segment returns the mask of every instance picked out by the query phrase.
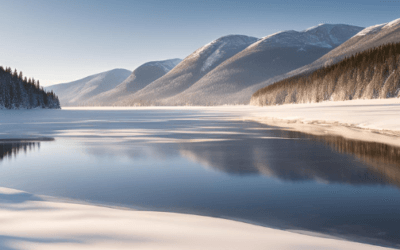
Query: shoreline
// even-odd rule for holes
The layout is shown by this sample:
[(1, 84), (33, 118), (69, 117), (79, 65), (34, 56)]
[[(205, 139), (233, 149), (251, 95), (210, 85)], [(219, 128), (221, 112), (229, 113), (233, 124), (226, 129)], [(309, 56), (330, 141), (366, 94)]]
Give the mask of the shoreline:
[(331, 123), (324, 121), (318, 121), (304, 122), (297, 120), (289, 120), (266, 117), (244, 117), (243, 120), (256, 122), (265, 125), (276, 127), (282, 130), (289, 131), (299, 132), (312, 135), (321, 136), (325, 136), (329, 135), (338, 136), (351, 140), (355, 140), (367, 142), (372, 142), (385, 144), (393, 146), (400, 147), (400, 132), (389, 130), (380, 130), (376, 129), (362, 128), (352, 124), (343, 124), (336, 122)]
[(0, 225), (0, 247), (7, 249), (105, 249), (133, 249), (196, 249), (265, 249), (265, 247), (276, 249), (310, 249), (314, 248), (331, 249), (392, 249), (389, 248), (355, 242), (337, 238), (333, 236), (301, 231), (287, 231), (260, 226), (236, 220), (178, 213), (124, 209), (117, 207), (100, 206), (84, 203), (64, 202), (54, 197), (37, 196), (14, 189), (0, 188), (0, 217), (3, 221)]
[[(357, 235), (348, 235), (337, 233), (333, 233), (314, 231), (298, 228), (287, 228), (275, 225), (270, 225), (260, 222), (233, 217), (225, 216), (217, 216), (206, 213), (193, 212), (186, 210), (177, 211), (165, 209), (158, 209), (149, 207), (133, 206), (125, 206), (120, 204), (110, 203), (106, 203), (91, 201), (72, 199), (64, 197), (58, 197), (46, 195), (33, 195), (27, 192), (11, 188), (0, 186), (0, 220), (2, 217), (2, 211), (4, 203), (1, 198), (4, 190), (8, 190), (12, 192), (17, 192), (26, 194), (33, 198), (33, 201), (39, 202), (52, 203), (61, 205), (63, 204), (71, 206), (85, 206), (95, 208), (100, 208), (109, 209), (117, 211), (121, 211), (140, 212), (152, 214), (162, 214), (167, 216), (171, 215), (184, 218), (185, 217), (191, 217), (204, 218), (208, 220), (219, 220), (228, 221), (239, 225), (239, 224), (261, 228), (269, 230), (273, 233), (281, 232), (282, 233), (292, 233), (301, 236), (313, 237), (319, 239), (329, 239), (337, 241), (344, 244), (351, 243), (360, 244), (364, 246), (377, 247), (372, 249), (400, 249), (400, 245), (394, 245), (388, 242), (373, 238), (359, 236)], [(344, 246), (338, 248), (332, 247), (338, 245), (338, 243), (324, 245), (330, 249), (351, 249), (350, 247)], [(293, 242), (294, 245), (288, 249), (304, 249), (302, 248), (298, 248), (298, 244), (302, 245), (304, 243)], [(310, 243), (309, 247), (318, 247), (320, 243), (316, 245)], [(278, 249), (287, 249), (286, 247), (279, 245)], [(360, 248), (353, 248), (356, 249), (371, 249), (362, 247)], [(0, 236), (0, 247), (2, 246)], [(207, 246), (212, 249), (213, 249), (213, 246)], [(196, 227), (196, 225), (192, 225), (192, 227)], [(238, 248), (242, 250), (246, 248)], [(0, 228), (0, 235), (1, 233), (1, 226)], [(308, 250), (310, 248), (303, 248)]]
[(275, 106), (268, 106), (262, 107), (254, 106), (253, 110), (249, 109), (248, 114), (243, 116), (241, 120), (248, 121), (252, 121), (271, 126), (275, 126), (285, 130), (301, 132), (314, 135), (330, 135), (341, 136), (348, 139), (370, 142), (375, 142), (400, 147), (400, 116), (400, 98), (393, 98), (389, 99), (358, 100), (346, 101), (332, 101), (309, 104), (291, 104)]
[[(206, 112), (224, 112), (232, 115), (230, 118), (234, 120), (251, 121), (271, 126), (275, 126), (285, 130), (295, 131), (307, 133), (315, 135), (325, 135), (329, 134), (355, 140), (382, 143), (400, 147), (400, 118), (396, 117), (400, 114), (400, 98), (390, 98), (386, 99), (378, 99), (338, 101), (329, 101), (317, 103), (301, 104), (289, 104), (273, 106), (232, 105), (214, 106), (154, 106), (132, 107), (66, 107), (61, 109), (66, 110), (133, 110), (137, 109), (160, 110), (203, 110)], [(225, 117), (229, 119), (229, 115)]]

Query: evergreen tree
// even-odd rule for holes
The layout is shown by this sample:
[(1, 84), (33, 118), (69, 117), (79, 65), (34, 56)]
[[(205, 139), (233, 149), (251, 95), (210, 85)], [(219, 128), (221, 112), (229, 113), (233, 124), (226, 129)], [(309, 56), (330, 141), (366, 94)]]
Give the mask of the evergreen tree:
[(10, 67), (5, 68), (0, 66), (0, 108), (12, 109), (17, 108), (60, 108), (60, 104), (57, 96), (52, 92), (46, 92), (40, 85), (39, 81), (37, 81), (33, 78), (28, 78), (23, 76), (22, 72), (17, 73), (19, 72), (15, 69), (13, 73)]
[[(261, 105), (271, 105), (289, 103), (298, 103), (319, 102), (325, 100), (349, 100), (363, 98), (369, 99), (374, 98), (380, 98), (399, 97), (400, 87), (400, 74), (399, 70), (400, 60), (400, 43), (391, 43), (354, 54), (335, 64), (321, 68), (313, 72), (307, 74), (291, 77), (275, 83), (259, 90), (253, 94), (251, 103)], [(290, 98), (286, 97), (283, 102), (282, 95), (286, 92), (291, 94)]]

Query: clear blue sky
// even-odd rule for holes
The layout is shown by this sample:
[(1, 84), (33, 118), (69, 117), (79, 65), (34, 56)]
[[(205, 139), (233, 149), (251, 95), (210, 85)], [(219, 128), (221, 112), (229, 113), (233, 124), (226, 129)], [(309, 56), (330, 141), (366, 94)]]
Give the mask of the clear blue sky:
[(400, 1), (341, 1), (297, 0), (293, 1), (239, 0), (146, 0), (140, 1), (130, 0), (78, 0), (59, 1), (41, 0), (0, 0), (0, 21), (1, 25), (0, 52), (0, 65), (13, 67), (23, 71), (25, 76), (31, 76), (41, 81), (42, 86), (75, 80), (86, 76), (115, 68), (124, 68), (131, 70), (148, 61), (185, 57), (201, 46), (221, 36), (231, 34), (240, 34), (261, 37), (283, 30), (302, 30), (320, 23), (345, 23), (364, 27), (391, 21), (400, 17)]

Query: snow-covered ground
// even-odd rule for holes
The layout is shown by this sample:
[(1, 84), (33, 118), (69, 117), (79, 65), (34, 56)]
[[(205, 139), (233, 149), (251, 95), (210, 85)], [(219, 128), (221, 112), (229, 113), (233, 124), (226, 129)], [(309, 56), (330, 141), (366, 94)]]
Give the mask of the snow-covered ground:
[(292, 249), (350, 249), (387, 249), (387, 248), (346, 241), (338, 239), (320, 237), (273, 229), (230, 220), (193, 215), (159, 212), (138, 211), (57, 201), (47, 197), (40, 197), (12, 189), (0, 188), (0, 235), (0, 249), (12, 250), (17, 249), (69, 249), (175, 249)]
[(393, 145), (400, 146), (400, 98), (394, 98), (392, 99), (358, 100), (335, 102), (328, 102), (308, 104), (298, 104), (248, 108), (246, 119), (254, 120), (259, 122), (313, 134), (331, 134), (340, 135), (352, 139), (370, 141), (374, 141)]
[(391, 99), (367, 100), (342, 101), (338, 102), (328, 102), (313, 104), (298, 104), (269, 107), (262, 108), (253, 113), (254, 116), (262, 116), (281, 119), (283, 120), (298, 121), (305, 123), (309, 123), (319, 121), (331, 124), (338, 122), (343, 125), (352, 126), (365, 129), (380, 130), (396, 131), (400, 132), (400, 99), (396, 98)]

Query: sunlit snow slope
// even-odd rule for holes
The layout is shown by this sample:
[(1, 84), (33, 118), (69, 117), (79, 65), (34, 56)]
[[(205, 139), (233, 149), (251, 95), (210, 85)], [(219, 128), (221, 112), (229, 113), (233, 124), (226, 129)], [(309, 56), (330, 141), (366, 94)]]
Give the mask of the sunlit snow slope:
[(187, 57), (178, 65), (166, 75), (153, 82), (132, 96), (119, 103), (127, 105), (137, 103), (152, 103), (161, 104), (162, 99), (176, 95), (189, 88), (205, 75), (211, 71), (223, 62), (257, 41), (257, 38), (239, 35), (228, 35), (220, 38), (198, 49)]
[[(303, 31), (285, 31), (267, 36), (252, 43), (232, 56), (216, 64), (212, 63), (218, 59), (223, 47), (215, 44), (224, 44), (228, 41), (234, 44), (231, 40), (238, 36), (229, 36), (221, 38), (201, 48), (188, 57), (187, 60), (192, 60), (200, 55), (204, 56), (198, 63), (196, 70), (190, 67), (185, 67), (186, 75), (179, 75), (179, 83), (166, 81), (165, 78), (161, 78), (141, 91), (129, 101), (145, 100), (163, 105), (212, 105), (248, 103), (253, 91), (243, 91), (272, 77), (283, 74), (312, 62), (338, 46), (357, 33), (363, 28), (347, 25), (340, 25), (322, 24)], [(195, 72), (203, 72), (209, 68), (209, 72), (193, 83)], [(219, 49), (204, 53), (212, 44)]]
[(89, 99), (88, 102), (94, 105), (113, 105), (124, 98), (129, 99), (129, 96), (144, 88), (149, 84), (166, 74), (182, 61), (181, 59), (169, 59), (171, 60), (158, 61), (154, 61), (146, 63), (136, 68), (128, 78), (116, 87), (108, 91), (104, 92)]
[(60, 102), (62, 106), (76, 106), (89, 105), (88, 101), (90, 98), (114, 88), (122, 82), (129, 76), (131, 72), (125, 69), (116, 69), (112, 70), (89, 76), (79, 80), (68, 83), (59, 84), (46, 87), (46, 90), (53, 90), (59, 97)]
[(324, 66), (331, 65), (338, 62), (346, 57), (362, 51), (388, 43), (399, 42), (400, 40), (400, 19), (396, 19), (388, 23), (380, 24), (368, 27), (360, 31), (345, 42), (320, 58), (312, 63), (287, 73), (268, 80), (258, 85), (256, 89), (252, 89), (253, 93), (257, 90), (273, 83), (289, 77), (313, 71)]

